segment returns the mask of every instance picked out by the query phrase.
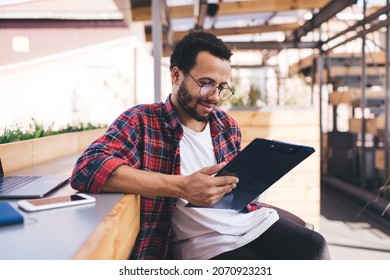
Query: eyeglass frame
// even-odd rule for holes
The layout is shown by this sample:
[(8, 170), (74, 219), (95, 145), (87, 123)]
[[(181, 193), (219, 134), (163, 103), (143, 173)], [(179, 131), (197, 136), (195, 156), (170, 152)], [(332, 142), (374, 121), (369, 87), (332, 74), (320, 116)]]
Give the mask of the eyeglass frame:
[[(213, 95), (216, 91), (217, 88), (218, 90), (218, 96), (219, 96), (221, 101), (226, 101), (228, 100), (235, 94), (233, 90), (226, 84), (226, 87), (220, 88), (213, 83), (209, 82), (207, 83), (203, 83), (203, 84), (199, 82), (198, 82), (189, 72), (184, 74), (188, 74), (191, 78), (199, 87), (199, 94), (203, 97), (208, 97)], [(211, 90), (211, 94), (209, 94), (205, 96), (201, 94), (201, 91), (204, 85), (205, 85), (208, 84), (212, 85), (212, 87), (215, 87)], [(220, 94), (222, 90), (228, 90), (226, 89), (230, 90), (231, 94), (228, 98), (224, 99), (222, 99)]]

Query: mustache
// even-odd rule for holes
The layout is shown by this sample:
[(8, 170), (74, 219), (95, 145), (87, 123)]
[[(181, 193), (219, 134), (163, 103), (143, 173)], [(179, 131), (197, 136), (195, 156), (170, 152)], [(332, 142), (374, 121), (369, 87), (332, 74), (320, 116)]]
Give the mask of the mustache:
[(198, 98), (198, 103), (204, 103), (212, 105), (217, 105), (218, 103), (219, 102), (214, 102), (206, 98), (200, 98), (199, 100)]

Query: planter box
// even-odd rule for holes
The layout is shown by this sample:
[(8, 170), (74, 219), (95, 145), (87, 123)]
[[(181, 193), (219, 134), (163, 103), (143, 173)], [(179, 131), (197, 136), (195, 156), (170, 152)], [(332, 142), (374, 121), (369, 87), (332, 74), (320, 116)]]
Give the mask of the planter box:
[(14, 142), (0, 145), (0, 157), (2, 160), (3, 168), (5, 173), (18, 169), (30, 166), (43, 162), (80, 152), (87, 148), (89, 144), (105, 132), (106, 128), (101, 129), (97, 129), (78, 132), (67, 133), (39, 138), (23, 141)]

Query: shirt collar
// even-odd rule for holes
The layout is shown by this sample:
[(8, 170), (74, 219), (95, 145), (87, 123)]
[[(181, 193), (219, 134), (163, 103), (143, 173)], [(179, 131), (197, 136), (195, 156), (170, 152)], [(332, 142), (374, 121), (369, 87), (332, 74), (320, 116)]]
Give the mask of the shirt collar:
[(163, 111), (165, 122), (165, 126), (168, 128), (172, 129), (176, 129), (180, 124), (180, 120), (174, 107), (171, 101), (171, 93), (167, 98), (163, 106)]

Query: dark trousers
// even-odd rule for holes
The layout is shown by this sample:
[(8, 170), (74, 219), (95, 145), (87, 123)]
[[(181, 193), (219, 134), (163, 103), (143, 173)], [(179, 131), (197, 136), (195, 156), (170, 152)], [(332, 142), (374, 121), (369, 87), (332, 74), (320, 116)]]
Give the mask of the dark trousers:
[(237, 260), (241, 259), (248, 260), (311, 260), (330, 259), (328, 249), (324, 237), (318, 233), (286, 218), (280, 217), (280, 219), (271, 226), (268, 230), (253, 241), (246, 245), (240, 248), (220, 254), (212, 259), (221, 260)]

